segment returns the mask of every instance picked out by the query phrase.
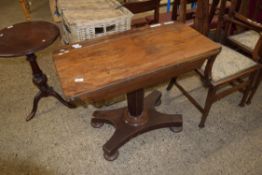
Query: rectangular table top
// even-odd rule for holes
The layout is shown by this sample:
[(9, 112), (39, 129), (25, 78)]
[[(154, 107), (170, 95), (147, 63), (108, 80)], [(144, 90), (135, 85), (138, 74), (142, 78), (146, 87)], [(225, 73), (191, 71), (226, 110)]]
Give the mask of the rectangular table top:
[(93, 99), (102, 99), (129, 92), (165, 81), (172, 77), (184, 72), (189, 71), (198, 67), (209, 57), (217, 54), (220, 50), (220, 45), (212, 41), (191, 28), (183, 24), (175, 23), (176, 24), (163, 25), (159, 27), (134, 30), (111, 36), (104, 37), (93, 41), (82, 42), (74, 46), (82, 48), (75, 48), (68, 46), (61, 48), (54, 52), (53, 57), (57, 72), (65, 95), (72, 98), (76, 97)]

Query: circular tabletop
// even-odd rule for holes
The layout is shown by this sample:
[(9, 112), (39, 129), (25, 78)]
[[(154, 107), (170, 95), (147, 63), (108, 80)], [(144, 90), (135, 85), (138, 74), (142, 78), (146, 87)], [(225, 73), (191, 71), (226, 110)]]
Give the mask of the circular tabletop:
[(42, 21), (34, 21), (32, 22), (25, 22), (16, 24), (12, 26), (7, 27), (1, 30), (0, 31), (0, 57), (12, 57), (28, 55), (45, 48), (53, 43), (59, 35), (59, 30), (57, 26), (51, 23)]

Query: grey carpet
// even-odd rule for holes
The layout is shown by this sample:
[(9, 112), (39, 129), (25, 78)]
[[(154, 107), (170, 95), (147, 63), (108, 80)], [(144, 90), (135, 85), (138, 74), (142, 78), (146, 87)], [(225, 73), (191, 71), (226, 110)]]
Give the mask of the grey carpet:
[[(113, 162), (106, 161), (103, 157), (102, 146), (105, 142), (114, 133), (114, 128), (108, 125), (96, 130), (90, 126), (90, 119), (95, 108), (90, 105), (86, 108), (82, 107), (72, 110), (65, 107), (52, 97), (41, 100), (36, 118), (29, 122), (25, 122), (25, 117), (31, 111), (32, 99), (37, 90), (32, 84), (30, 67), (23, 57), (14, 59), (0, 59), (0, 175), (81, 175), (112, 174), (127, 175), (131, 174), (200, 175), (257, 175), (262, 174), (262, 88), (260, 87), (251, 105), (241, 108), (237, 105), (242, 97), (238, 92), (214, 104), (207, 120), (206, 128), (200, 130), (197, 126), (200, 120), (200, 113), (174, 88), (171, 92), (166, 92), (163, 85), (158, 87), (163, 92), (162, 103), (158, 110), (167, 113), (183, 113), (184, 125), (183, 132), (175, 134), (168, 129), (160, 129), (139, 136), (133, 139), (121, 148), (119, 158)], [(24, 20), (17, 1), (0, 0), (0, 10), (6, 14), (0, 16), (0, 26), (3, 27)], [(59, 45), (58, 42), (49, 48), (38, 53), (40, 66), (48, 76), (50, 84), (62, 94), (51, 57), (51, 51)], [(206, 95), (206, 90), (200, 87), (198, 79), (191, 75), (182, 79), (183, 83), (197, 99), (203, 102)], [(34, 19), (43, 19), (50, 20), (47, 0), (41, 1), (32, 0), (33, 6), (32, 14)], [(114, 108), (125, 105), (125, 101), (110, 107)]]

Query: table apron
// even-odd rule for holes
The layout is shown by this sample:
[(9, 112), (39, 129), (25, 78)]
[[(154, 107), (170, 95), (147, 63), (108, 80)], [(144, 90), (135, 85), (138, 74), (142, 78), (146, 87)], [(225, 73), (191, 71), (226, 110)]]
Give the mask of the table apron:
[[(74, 97), (73, 99), (78, 98), (82, 100), (87, 100), (95, 102), (95, 101), (99, 101), (107, 99), (123, 94), (134, 91), (138, 89), (145, 88), (170, 80), (172, 78), (180, 75), (194, 70), (198, 68), (200, 68), (203, 63), (207, 58), (203, 58), (192, 62), (184, 63), (166, 68), (163, 70), (158, 70), (149, 74), (144, 75), (137, 78), (137, 77), (133, 78), (128, 81), (118, 82), (112, 85), (112, 84), (100, 89)], [(140, 86), (142, 85), (143, 87)]]

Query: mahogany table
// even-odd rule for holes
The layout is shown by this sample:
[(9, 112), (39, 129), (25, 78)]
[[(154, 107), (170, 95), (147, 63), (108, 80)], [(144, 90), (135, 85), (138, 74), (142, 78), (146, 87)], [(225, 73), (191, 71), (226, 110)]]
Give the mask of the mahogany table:
[(16, 24), (12, 26), (7, 27), (1, 30), (0, 31), (0, 57), (13, 57), (26, 56), (29, 63), (32, 69), (33, 79), (33, 83), (37, 86), (40, 91), (37, 94), (34, 99), (33, 106), (31, 113), (27, 116), (26, 120), (29, 121), (35, 116), (40, 99), (44, 97), (52, 96), (58, 99), (62, 103), (68, 107), (72, 108), (76, 106), (66, 101), (55, 91), (47, 83), (47, 78), (46, 76), (39, 67), (36, 58), (35, 52), (39, 51), (47, 47), (53, 43), (59, 35), (59, 29), (53, 24), (47, 22), (41, 21), (36, 21), (34, 22), (25, 22)]
[(173, 131), (181, 131), (182, 125), (182, 116), (177, 114), (173, 115), (164, 114), (156, 111), (154, 107), (160, 103), (161, 92), (155, 91), (144, 99), (144, 88), (169, 80), (173, 77), (200, 67), (205, 60), (217, 54), (220, 50), (220, 46), (186, 25), (180, 24), (172, 24), (154, 28), (140, 29), (98, 39), (81, 43), (71, 46), (64, 47), (54, 52), (54, 60), (57, 72), (65, 95), (72, 98), (88, 99), (92, 101), (96, 101), (109, 98), (121, 94), (127, 93), (127, 107), (105, 111), (95, 111), (91, 123), (93, 127), (100, 127), (105, 123), (111, 123), (116, 129), (112, 137), (106, 143), (103, 147), (104, 153), (105, 160), (113, 160), (117, 158), (119, 148), (128, 141), (139, 134), (155, 129), (166, 127), (170, 127)]

